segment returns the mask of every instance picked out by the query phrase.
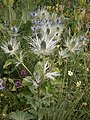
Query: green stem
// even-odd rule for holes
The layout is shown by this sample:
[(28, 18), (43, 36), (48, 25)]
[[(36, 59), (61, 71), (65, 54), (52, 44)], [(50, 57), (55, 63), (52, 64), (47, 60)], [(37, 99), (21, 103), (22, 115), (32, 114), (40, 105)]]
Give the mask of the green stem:
[[(38, 101), (40, 97), (40, 92), (43, 80), (44, 80), (44, 68), (45, 60), (45, 56), (43, 54), (43, 62), (42, 75), (41, 80), (39, 84), (38, 91)], [(39, 108), (40, 104), (37, 109), (37, 113), (38, 113), (37, 116), (37, 120), (39, 120), (39, 115), (38, 114), (39, 114), (38, 110), (39, 112)]]
[(42, 83), (42, 79), (39, 84), (38, 91), (38, 98), (40, 98), (40, 91)]
[(43, 65), (42, 72), (42, 76), (41, 80), (39, 84), (38, 91), (38, 98), (40, 98), (40, 91), (42, 83), (42, 82), (44, 79), (44, 70), (45, 60), (45, 56), (43, 54)]
[(62, 92), (63, 94), (64, 85), (66, 77), (67, 71), (67, 59), (64, 64), (65, 64), (64, 74), (62, 86)]
[(10, 6), (8, 6), (9, 14), (9, 22), (11, 28), (11, 17)]
[[(31, 76), (33, 76), (29, 69), (27, 68), (25, 64), (21, 62), (22, 66), (26, 69)], [(16, 59), (20, 62), (20, 61), (19, 57), (15, 54)]]
[(28, 71), (31, 76), (33, 76), (29, 69), (28, 69), (24, 63), (21, 63), (24, 68)]
[(86, 50), (85, 49), (85, 45), (84, 47), (84, 51), (83, 49), (84, 55), (84, 60), (83, 58), (84, 62), (84, 67), (85, 71), (84, 69), (85, 73), (84, 71), (85, 77), (85, 81), (87, 85), (88, 82), (87, 71), (86, 72), (87, 66), (87, 61), (85, 55)]

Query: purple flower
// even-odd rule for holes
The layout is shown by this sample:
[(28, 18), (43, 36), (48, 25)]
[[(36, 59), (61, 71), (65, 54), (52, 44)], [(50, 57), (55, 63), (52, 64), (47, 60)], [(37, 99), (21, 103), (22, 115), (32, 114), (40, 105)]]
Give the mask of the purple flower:
[(60, 25), (62, 22), (61, 18), (57, 16), (55, 20), (54, 21), (56, 25)]
[(4, 90), (2, 89), (6, 88), (2, 86), (3, 81), (0, 79), (0, 90)]
[(26, 73), (27, 74), (25, 69), (22, 69), (20, 75), (21, 73), (21, 77), (24, 77), (22, 78), (26, 77)]
[(16, 81), (15, 85), (16, 87), (20, 87), (21, 86), (21, 82), (20, 81)]
[(33, 31), (37, 31), (40, 30), (40, 27), (38, 26), (35, 26), (31, 27), (32, 32)]

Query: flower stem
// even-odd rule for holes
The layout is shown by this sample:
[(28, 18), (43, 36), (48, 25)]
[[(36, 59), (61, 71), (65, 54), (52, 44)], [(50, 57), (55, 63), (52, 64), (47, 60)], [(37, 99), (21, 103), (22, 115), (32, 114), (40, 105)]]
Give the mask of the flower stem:
[(24, 63), (21, 63), (24, 68), (28, 71), (31, 76), (33, 76), (29, 69), (28, 69)]
[(11, 10), (10, 6), (8, 6), (9, 14), (9, 22), (11, 28)]
[(20, 62), (24, 68), (28, 71), (31, 76), (33, 76), (31, 72), (30, 71), (22, 61), (21, 63), (19, 58), (15, 53), (15, 55), (16, 59)]
[[(43, 62), (42, 73), (41, 80), (38, 87), (38, 101), (40, 97), (40, 92), (42, 84), (42, 82), (44, 79), (44, 73), (45, 75), (44, 70), (45, 58), (44, 54), (43, 57)], [(37, 109), (37, 120), (39, 120), (39, 109), (40, 103)]]
[(38, 91), (38, 98), (40, 98), (40, 91), (42, 83), (42, 79), (39, 84)]
[(44, 73), (45, 75), (44, 70), (45, 58), (44, 54), (43, 57), (43, 62), (42, 75), (41, 80), (39, 84), (38, 91), (38, 98), (40, 98), (40, 91), (42, 83), (42, 82), (44, 79)]

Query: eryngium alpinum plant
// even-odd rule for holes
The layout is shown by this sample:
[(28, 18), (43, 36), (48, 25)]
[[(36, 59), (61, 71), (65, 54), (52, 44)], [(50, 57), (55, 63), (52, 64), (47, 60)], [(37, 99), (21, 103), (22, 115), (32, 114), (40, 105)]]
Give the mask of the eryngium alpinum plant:
[[(89, 63), (90, 59), (90, 54), (89, 35), (89, 31), (88, 22), (84, 23), (84, 15), (86, 15), (86, 11), (87, 7), (85, 7), (85, 1), (72, 2), (67, 1), (57, 2), (61, 4), (56, 4), (56, 1), (52, 1), (52, 5), (49, 1), (40, 1), (40, 4), (47, 4), (51, 6), (41, 7), (38, 9), (32, 10), (35, 6), (34, 2), (39, 3), (38, 1), (32, 1), (24, 0), (20, 1), (10, 0), (4, 0), (0, 4), (0, 10), (3, 9), (2, 15), (0, 22), (0, 34), (1, 38), (0, 47), (1, 53), (0, 51), (1, 59), (0, 65), (1, 70), (0, 83), (0, 100), (1, 104), (0, 105), (1, 109), (0, 114), (0, 119), (10, 120), (21, 120), (19, 119), (26, 120), (90, 120), (90, 109), (89, 105), (90, 101), (90, 94), (89, 90), (90, 86), (89, 83), (90, 75), (89, 77), (90, 69)], [(3, 56), (5, 52), (5, 57)]]

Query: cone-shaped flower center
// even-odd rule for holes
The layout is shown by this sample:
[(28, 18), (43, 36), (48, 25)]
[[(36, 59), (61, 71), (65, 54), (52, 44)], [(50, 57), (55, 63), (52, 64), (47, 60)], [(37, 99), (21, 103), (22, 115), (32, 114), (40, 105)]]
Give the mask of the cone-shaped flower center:
[(11, 52), (13, 50), (12, 46), (9, 44), (8, 43), (8, 48)]
[(43, 41), (41, 43), (41, 49), (44, 50), (46, 49), (46, 43), (47, 42)]

